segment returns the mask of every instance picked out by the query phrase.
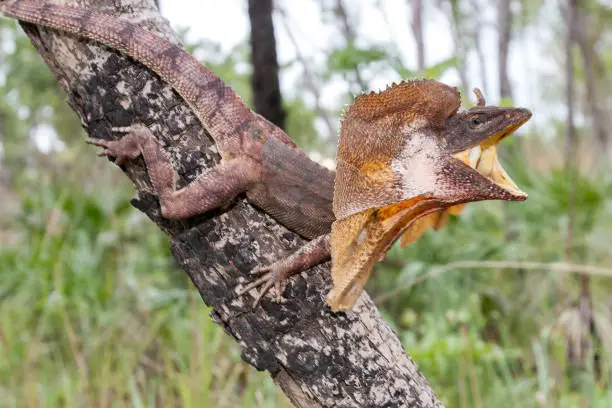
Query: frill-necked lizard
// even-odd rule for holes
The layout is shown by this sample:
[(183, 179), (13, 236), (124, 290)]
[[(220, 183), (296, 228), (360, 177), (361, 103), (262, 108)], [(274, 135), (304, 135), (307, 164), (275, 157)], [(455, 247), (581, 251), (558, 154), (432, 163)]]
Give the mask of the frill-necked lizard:
[(53, 28), (97, 41), (132, 57), (152, 70), (172, 86), (192, 109), (213, 138), (222, 158), (221, 163), (184, 188), (176, 190), (172, 165), (160, 143), (146, 127), (137, 124), (120, 140), (89, 139), (90, 143), (103, 147), (99, 155), (114, 156), (118, 165), (142, 155), (165, 217), (175, 219), (185, 218), (223, 206), (242, 193), (255, 205), (289, 228), (312, 241), (287, 258), (255, 271), (266, 273), (263, 277), (238, 292), (243, 293), (262, 285), (257, 300), (275, 284), (280, 292), (280, 283), (293, 273), (329, 259), (331, 251), (334, 286), (327, 302), (337, 311), (350, 308), (362, 290), (373, 265), (401, 233), (404, 243), (414, 240), (427, 228), (439, 226), (448, 213), (457, 211), (462, 203), (489, 199), (522, 200), (526, 198), (505, 173), (497, 160), (496, 145), (505, 136), (513, 132), (531, 116), (526, 109), (486, 106), (479, 91), (477, 107), (459, 111), (460, 97), (456, 89), (432, 80), (408, 81), (378, 93), (359, 96), (347, 111), (341, 129), (335, 190), (334, 173), (311, 161), (283, 131), (248, 109), (232, 89), (178, 45), (168, 42), (143, 28), (121, 19), (92, 10), (28, 0), (0, 0), (0, 12), (16, 19)]
[(475, 90), (478, 105), (466, 110), (460, 110), (460, 96), (458, 90), (432, 80), (402, 82), (381, 92), (359, 96), (347, 110), (341, 126), (333, 206), (335, 217), (331, 234), (333, 288), (328, 296), (328, 303), (335, 309), (346, 309), (352, 306), (361, 292), (371, 272), (373, 264), (381, 258), (392, 243), (403, 233), (404, 243), (414, 240), (427, 228), (439, 226), (448, 212), (456, 212), (467, 202), (496, 199), (519, 201), (527, 199), (527, 195), (518, 189), (499, 163), (497, 155), (497, 143), (529, 119), (531, 114), (527, 109), (487, 106), (480, 90)]

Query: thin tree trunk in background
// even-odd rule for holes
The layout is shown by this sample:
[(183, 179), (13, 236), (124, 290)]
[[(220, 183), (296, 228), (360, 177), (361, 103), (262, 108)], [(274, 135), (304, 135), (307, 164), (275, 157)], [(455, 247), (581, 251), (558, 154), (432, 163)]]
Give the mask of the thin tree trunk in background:
[[(565, 247), (565, 255), (566, 261), (571, 263), (573, 258), (573, 231), (575, 211), (576, 180), (578, 168), (578, 151), (577, 138), (574, 119), (575, 111), (575, 87), (574, 68), (572, 48), (576, 41), (577, 29), (577, 0), (568, 0), (566, 13), (567, 25), (567, 30), (565, 50), (566, 56), (566, 95), (567, 113), (565, 157), (565, 165), (566, 173), (569, 178), (568, 199), (568, 217)], [(591, 346), (592, 318), (592, 303), (590, 289), (590, 276), (581, 274), (580, 279), (579, 310), (580, 320), (580, 342), (578, 350), (574, 350), (569, 346), (568, 351), (568, 360), (571, 366), (582, 367), (588, 357)]]
[(578, 6), (575, 10), (575, 29), (574, 38), (579, 47), (583, 62), (586, 87), (586, 105), (591, 116), (594, 138), (598, 143), (600, 148), (595, 148), (598, 153), (598, 158), (602, 161), (607, 160), (607, 153), (609, 152), (610, 132), (607, 128), (606, 118), (599, 104), (597, 85), (597, 67), (601, 67), (601, 62), (595, 48), (594, 42), (590, 40), (588, 16), (583, 8)]
[(284, 128), (286, 112), (282, 106), (279, 78), (279, 68), (276, 50), (276, 44), (272, 14), (273, 10), (273, 0), (248, 0), (248, 10), (251, 26), (250, 42), (251, 46), (251, 58), (253, 69), (251, 81), (253, 96), (253, 106), (257, 112), (279, 127)]
[[(336, 4), (334, 8), (334, 13), (340, 18), (342, 27), (342, 32), (345, 39), (346, 43), (350, 45), (355, 45), (356, 35), (350, 23), (347, 11), (342, 0), (336, 0)], [(366, 82), (362, 77), (358, 67), (355, 67), (354, 73), (356, 81), (362, 90), (366, 90), (368, 86)]]
[(417, 68), (419, 73), (423, 73), (425, 68), (425, 49), (424, 44), (423, 21), (423, 9), (422, 0), (407, 0), (412, 7), (412, 23), (411, 25), (413, 33), (417, 48)]
[(566, 97), (567, 115), (566, 132), (565, 155), (565, 166), (566, 170), (573, 170), (576, 145), (576, 136), (574, 118), (574, 90), (575, 86), (574, 75), (574, 67), (572, 55), (572, 49), (574, 40), (575, 24), (575, 0), (568, 0), (568, 6), (566, 12), (566, 27), (567, 31), (566, 36), (565, 52), (566, 64)]
[(453, 44), (457, 61), (457, 70), (460, 78), (461, 86), (465, 92), (469, 92), (469, 83), (467, 79), (467, 74), (466, 55), (467, 53), (464, 36), (461, 28), (461, 19), (462, 19), (460, 7), (458, 0), (448, 0), (451, 8), (450, 13), (450, 18)]
[(498, 9), (498, 65), (500, 98), (512, 98), (512, 94), (507, 67), (510, 41), (511, 41), (512, 19), (512, 14), (510, 8), (511, 0), (499, 0)]
[[(572, 30), (572, 40), (577, 44), (582, 56), (586, 87), (586, 104), (591, 114), (593, 137), (600, 145), (596, 148), (597, 158), (601, 161), (606, 160), (609, 146), (605, 119), (599, 105), (596, 86), (596, 67), (600, 62), (593, 43), (589, 40), (588, 25), (586, 13), (580, 0), (570, 0), (573, 15)], [(592, 297), (590, 286), (590, 276), (580, 275), (580, 299), (579, 306), (582, 328), (581, 348), (583, 361), (590, 357), (590, 351), (593, 341), (596, 337)], [(598, 372), (599, 366), (597, 356), (594, 356), (595, 371)], [(573, 188), (575, 196), (575, 179)], [(574, 166), (578, 168), (578, 162)]]
[(282, 21), (286, 33), (293, 45), (296, 54), (296, 58), (302, 66), (305, 84), (312, 93), (314, 97), (314, 110), (324, 122), (328, 131), (329, 137), (336, 137), (337, 130), (330, 117), (321, 103), (321, 85), (316, 84), (315, 79), (310, 69), (310, 65), (302, 53), (292, 29), (287, 21), (288, 17), (286, 11), (281, 7), (277, 8), (277, 10), (282, 17), (281, 21)]
[[(473, 16), (474, 20), (474, 44), (477, 56), (479, 67), (481, 84), (480, 85), (482, 92), (483, 90), (484, 95), (488, 95), (489, 86), (488, 85), (487, 64), (481, 42), (481, 33), (483, 26), (482, 18), (480, 14), (476, 13), (477, 14)], [(478, 10), (483, 7), (478, 0), (471, 0), (470, 4), (473, 10)]]

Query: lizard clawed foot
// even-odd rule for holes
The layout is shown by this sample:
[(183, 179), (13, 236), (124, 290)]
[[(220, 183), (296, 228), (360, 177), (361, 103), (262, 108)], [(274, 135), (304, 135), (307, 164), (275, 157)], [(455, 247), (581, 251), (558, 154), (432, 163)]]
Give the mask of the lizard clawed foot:
[[(137, 127), (121, 128), (113, 128), (113, 131), (127, 133), (127, 134), (118, 140), (109, 140), (90, 138), (86, 138), (86, 143), (101, 147), (104, 149), (96, 153), (99, 156), (108, 156), (115, 157), (115, 163), (120, 166), (124, 164), (127, 160), (137, 158), (141, 153), (141, 149), (139, 144), (140, 134), (138, 133), (143, 131), (142, 126)], [(143, 130), (149, 132), (146, 128)]]
[(251, 290), (256, 288), (260, 288), (255, 300), (253, 307), (257, 306), (264, 295), (274, 286), (277, 294), (277, 301), (280, 301), (287, 279), (294, 274), (298, 273), (326, 261), (330, 259), (330, 234), (325, 234), (316, 238), (304, 245), (288, 257), (279, 260), (267, 266), (259, 267), (254, 269), (250, 274), (262, 274), (263, 276), (244, 287), (237, 290), (238, 295), (242, 295)]
[(251, 271), (251, 275), (264, 275), (246, 286), (236, 290), (236, 293), (241, 296), (253, 289), (260, 288), (257, 294), (254, 302), (252, 306), (254, 309), (258, 305), (265, 294), (274, 286), (276, 294), (276, 301), (280, 303), (282, 294), (286, 286), (286, 280), (295, 272), (286, 267), (285, 263), (281, 260), (270, 265), (255, 268)]

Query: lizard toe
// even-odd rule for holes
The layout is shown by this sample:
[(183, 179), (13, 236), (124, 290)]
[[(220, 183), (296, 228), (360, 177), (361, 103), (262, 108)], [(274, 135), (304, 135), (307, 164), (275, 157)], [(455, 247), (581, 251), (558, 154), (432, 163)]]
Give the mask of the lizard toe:
[(98, 139), (89, 137), (84, 141), (88, 144), (89, 144), (101, 147), (107, 147), (107, 141), (102, 139)]
[(250, 271), (250, 274), (253, 275), (258, 275), (267, 273), (271, 272), (271, 265), (267, 265), (269, 266), (263, 266), (257, 267)]
[(255, 268), (249, 274), (263, 274), (263, 276), (243, 287), (237, 288), (235, 291), (239, 297), (254, 289), (259, 289), (256, 295), (253, 307), (257, 306), (261, 300), (270, 290), (273, 286), (275, 288), (276, 296), (276, 301), (280, 303), (282, 295), (286, 286), (286, 275), (282, 269), (274, 268), (273, 265), (268, 265)]
[[(263, 286), (258, 293), (253, 303), (252, 307), (255, 308), (258, 306), (261, 300), (265, 295), (265, 294), (269, 292), (271, 288), (275, 285), (275, 281), (269, 280)], [(278, 295), (278, 299), (280, 302), (280, 295)]]

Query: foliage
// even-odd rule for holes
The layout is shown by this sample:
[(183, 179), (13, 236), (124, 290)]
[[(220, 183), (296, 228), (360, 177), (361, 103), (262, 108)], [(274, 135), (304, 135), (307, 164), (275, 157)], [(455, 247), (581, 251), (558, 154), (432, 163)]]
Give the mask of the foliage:
[(44, 176), (36, 173), (27, 180), (18, 180), (22, 211), (10, 227), (22, 235), (18, 243), (0, 252), (0, 340), (0, 391), (2, 406), (35, 406), (46, 407), (69, 406), (220, 406), (285, 406), (271, 379), (248, 368), (240, 359), (237, 344), (226, 342), (223, 331), (211, 322), (196, 291), (190, 286), (185, 275), (171, 263), (167, 239), (149, 222), (129, 207), (130, 189), (126, 186), (107, 190), (102, 196), (96, 187), (83, 191), (56, 180), (48, 180), (47, 188), (40, 184)]
[(328, 67), (331, 72), (349, 72), (354, 71), (359, 68), (362, 64), (384, 60), (386, 56), (385, 51), (378, 47), (360, 48), (351, 43), (349, 43), (346, 47), (334, 50), (330, 54), (328, 63)]
[[(385, 309), (403, 335), (403, 343), (440, 395), (452, 406), (541, 406), (537, 399), (545, 399), (552, 406), (573, 406), (570, 401), (589, 400), (588, 406), (605, 406), (612, 396), (607, 386), (610, 379), (611, 345), (609, 292), (612, 288), (611, 279), (597, 278), (592, 285), (596, 317), (603, 327), (597, 331), (600, 345), (597, 349), (599, 368), (591, 367), (581, 373), (578, 385), (569, 379), (575, 374), (565, 361), (565, 354), (578, 328), (564, 323), (576, 309), (578, 286), (574, 277), (546, 271), (489, 268), (449, 269), (442, 275), (431, 274), (437, 267), (462, 260), (483, 261), (495, 260), (516, 261), (538, 260), (547, 263), (564, 260), (563, 241), (567, 210), (568, 175), (558, 171), (540, 175), (523, 164), (524, 172), (510, 171), (519, 185), (530, 193), (529, 201), (519, 204), (485, 203), (471, 204), (443, 230), (427, 233), (419, 240), (404, 249), (394, 246), (387, 259), (375, 269), (376, 279), (370, 282), (369, 292)], [(598, 245), (588, 245), (603, 238), (601, 227), (607, 237), (611, 232), (612, 206), (605, 204), (612, 199), (610, 188), (612, 180), (596, 183), (581, 175), (578, 180), (575, 225), (577, 259), (589, 264), (612, 265), (608, 241)], [(509, 212), (514, 221), (510, 229), (504, 222)], [(394, 296), (385, 299), (385, 293), (393, 290)], [(407, 265), (400, 270), (394, 265)], [(597, 220), (604, 220), (605, 227), (600, 224)]]

